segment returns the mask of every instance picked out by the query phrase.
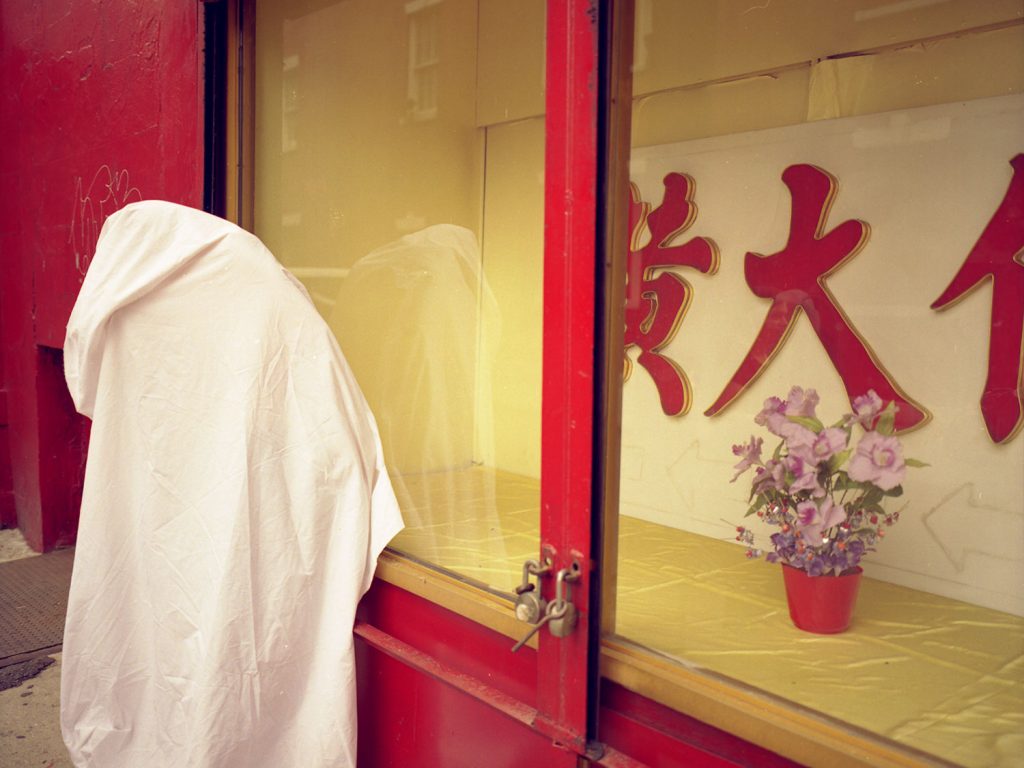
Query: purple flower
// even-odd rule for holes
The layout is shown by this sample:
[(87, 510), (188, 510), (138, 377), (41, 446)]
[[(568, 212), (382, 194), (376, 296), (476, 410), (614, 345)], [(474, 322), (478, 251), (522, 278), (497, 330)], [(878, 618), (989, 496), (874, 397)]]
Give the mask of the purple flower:
[(730, 482), (733, 482), (752, 465), (761, 464), (761, 452), (763, 439), (751, 436), (749, 443), (745, 444), (737, 444), (732, 447), (732, 451), (736, 456), (741, 457), (741, 461), (735, 465), (736, 473)]
[(832, 552), (823, 558), (825, 562), (827, 569), (837, 575), (841, 574), (848, 566), (848, 558), (844, 552)]
[(778, 425), (776, 434), (784, 439), (790, 452), (796, 451), (798, 452), (803, 448), (809, 448), (815, 441), (817, 434), (813, 430), (791, 421), (787, 418), (783, 417), (782, 421)]
[(858, 565), (862, 557), (868, 550), (866, 545), (858, 538), (848, 540), (846, 551), (848, 555), (848, 567), (854, 567)]
[(813, 389), (809, 389), (805, 390), (798, 386), (791, 387), (791, 389), (784, 404), (785, 408), (785, 415), (790, 416), (798, 416), (812, 418), (816, 418), (815, 413), (815, 409), (820, 399), (818, 393)]
[(771, 535), (770, 539), (775, 550), (775, 559), (765, 558), (772, 562), (778, 560), (798, 567), (802, 567), (798, 562), (803, 558), (797, 552), (795, 542), (795, 536), (791, 533), (783, 533), (779, 532)]
[(853, 413), (847, 416), (846, 422), (847, 426), (858, 423), (866, 430), (871, 430), (878, 416), (883, 408), (883, 402), (874, 390), (870, 390), (866, 393), (854, 399), (852, 403)]
[(807, 526), (812, 524), (814, 520), (818, 515), (818, 508), (816, 503), (812, 501), (805, 501), (798, 504), (796, 510), (796, 514), (799, 525), (803, 526)]
[[(874, 426), (885, 416), (884, 432), (891, 433), (893, 404), (886, 405), (874, 390), (852, 400), (852, 410), (835, 426), (826, 427), (815, 414), (820, 398), (815, 390), (793, 386), (785, 399), (768, 398), (754, 420), (781, 440), (771, 457), (762, 460), (763, 440), (753, 436), (745, 443), (733, 446), (733, 454), (739, 458), (734, 479), (753, 466), (752, 493), (754, 508), (762, 523), (777, 527), (765, 552), (754, 546), (754, 533), (748, 529), (739, 527), (737, 539), (747, 544), (747, 557), (760, 557), (800, 569), (813, 576), (846, 573), (858, 566), (862, 558), (876, 547), (884, 533), (880, 526), (893, 524), (898, 515), (886, 515), (877, 506), (879, 491), (890, 492), (902, 482), (907, 467), (898, 438), (881, 434)], [(854, 451), (851, 431), (854, 424), (860, 424), (864, 433)], [(833, 497), (833, 493), (845, 499), (852, 490), (850, 515)]]
[(818, 465), (831, 459), (834, 455), (847, 447), (848, 436), (845, 430), (839, 428), (829, 427), (818, 433), (806, 430), (810, 435), (809, 439), (802, 435), (798, 438), (789, 442), (790, 452), (799, 454), (805, 461)]
[(753, 482), (754, 489), (758, 493), (762, 493), (768, 490), (782, 490), (785, 486), (785, 467), (781, 461), (772, 459), (762, 466), (758, 467), (755, 471), (755, 476)]
[(806, 543), (811, 546), (820, 546), (823, 542), (823, 532), (843, 522), (846, 518), (845, 508), (836, 504), (829, 496), (816, 503), (808, 500), (797, 505), (797, 517), (801, 536)]
[(868, 432), (863, 437), (857, 447), (856, 452), (850, 461), (848, 473), (850, 478), (859, 482), (871, 482), (883, 490), (890, 490), (901, 484), (905, 476), (906, 468), (902, 455), (901, 444), (896, 437), (884, 436), (877, 432)]
[(766, 427), (769, 431), (776, 435), (780, 435), (779, 429), (788, 422), (785, 417), (787, 405), (786, 402), (776, 397), (771, 397), (764, 401), (763, 410), (756, 415), (754, 420), (758, 425)]
[(794, 478), (789, 487), (789, 492), (793, 493), (804, 490), (811, 491), (813, 495), (820, 495), (823, 491), (818, 482), (817, 475), (817, 466), (794, 453), (787, 456), (784, 461), (787, 472), (791, 473)]
[(777, 397), (770, 397), (764, 401), (763, 409), (754, 418), (755, 423), (761, 426), (766, 426), (768, 417), (775, 414), (785, 414), (786, 403)]

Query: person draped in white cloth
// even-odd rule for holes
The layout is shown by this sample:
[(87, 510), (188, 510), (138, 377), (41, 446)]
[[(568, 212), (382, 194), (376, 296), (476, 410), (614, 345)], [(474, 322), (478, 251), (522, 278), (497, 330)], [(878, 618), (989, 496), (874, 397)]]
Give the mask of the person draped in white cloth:
[(107, 219), (70, 320), (64, 349), (67, 384), (78, 410), (93, 420), (63, 648), (61, 700), (61, 729), (73, 763), (82, 768), (333, 768), (356, 765), (356, 719), (353, 626), (356, 604), (370, 585), (378, 554), (403, 525), (383, 459), (376, 424), (336, 342), (306, 293), (256, 237), (219, 218), (171, 203), (147, 201), (128, 206)]

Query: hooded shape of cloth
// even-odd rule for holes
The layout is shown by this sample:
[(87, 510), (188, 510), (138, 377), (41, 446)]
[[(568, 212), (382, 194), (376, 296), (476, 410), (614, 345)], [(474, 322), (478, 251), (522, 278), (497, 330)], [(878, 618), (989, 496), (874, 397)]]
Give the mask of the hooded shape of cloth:
[(148, 201), (128, 206), (107, 219), (68, 326), (65, 348), (66, 379), (77, 409), (93, 419), (74, 568), (63, 644), (61, 714), (63, 736), (75, 766), (102, 768), (227, 768), (355, 766), (356, 729), (353, 624), (357, 602), (370, 585), (378, 554), (403, 524), (384, 464), (376, 424), (336, 342), (302, 287), (254, 236), (219, 218), (171, 203)]

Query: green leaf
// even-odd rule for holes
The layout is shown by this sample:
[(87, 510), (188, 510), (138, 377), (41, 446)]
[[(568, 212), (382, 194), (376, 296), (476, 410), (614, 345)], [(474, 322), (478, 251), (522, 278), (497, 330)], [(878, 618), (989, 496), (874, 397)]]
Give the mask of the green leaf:
[(834, 484), (834, 489), (840, 491), (856, 491), (865, 494), (870, 491), (871, 487), (869, 484), (857, 481), (851, 480), (845, 472), (838, 472), (836, 480)]
[(884, 490), (877, 485), (869, 485), (867, 488), (867, 492), (864, 496), (864, 504), (877, 504), (882, 501), (882, 497), (886, 496)]
[(890, 413), (888, 409), (879, 417), (876, 426), (876, 431), (886, 436), (892, 436), (895, 431), (895, 412)]
[(810, 429), (816, 433), (825, 428), (821, 421), (813, 417), (808, 417), (793, 415), (787, 416), (788, 420)]
[(892, 436), (895, 432), (895, 419), (897, 407), (894, 401), (889, 401), (879, 416), (875, 426), (875, 431), (887, 436)]
[(766, 504), (767, 500), (764, 494), (759, 494), (756, 499), (749, 507), (744, 516), (748, 517), (754, 514)]
[(902, 496), (903, 492), (902, 486), (898, 485), (891, 489), (886, 491), (881, 492), (886, 496), (889, 497), (897, 497)]
[(922, 461), (910, 458), (903, 459), (907, 466), (912, 467), (919, 468), (930, 467), (931, 465)]
[(829, 462), (829, 473), (836, 472), (838, 468), (844, 465), (852, 453), (852, 449), (848, 449), (833, 455)]

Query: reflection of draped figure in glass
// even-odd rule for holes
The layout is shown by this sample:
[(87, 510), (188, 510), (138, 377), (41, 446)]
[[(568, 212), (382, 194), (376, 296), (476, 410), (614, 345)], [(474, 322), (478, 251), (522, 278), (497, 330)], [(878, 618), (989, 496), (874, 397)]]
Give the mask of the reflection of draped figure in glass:
[(454, 225), (433, 225), (377, 249), (357, 261), (345, 279), (330, 320), (378, 422), (388, 466), (408, 525), (408, 535), (395, 541), (396, 548), (484, 581), (506, 553), (495, 506), (491, 369), (501, 324), (497, 305), (484, 277), (477, 240), (470, 230)]

